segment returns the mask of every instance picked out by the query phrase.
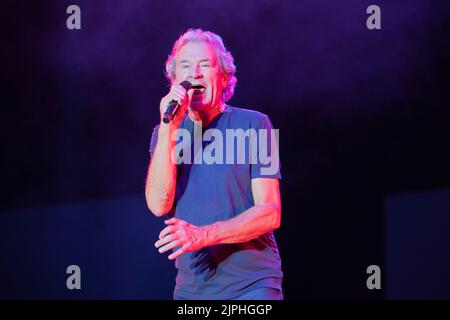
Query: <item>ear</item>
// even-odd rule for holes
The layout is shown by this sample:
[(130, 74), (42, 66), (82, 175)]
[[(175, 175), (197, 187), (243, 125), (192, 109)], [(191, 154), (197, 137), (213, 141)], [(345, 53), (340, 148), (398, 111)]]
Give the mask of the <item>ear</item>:
[(225, 73), (222, 77), (222, 86), (225, 87), (227, 85), (228, 81), (228, 77)]

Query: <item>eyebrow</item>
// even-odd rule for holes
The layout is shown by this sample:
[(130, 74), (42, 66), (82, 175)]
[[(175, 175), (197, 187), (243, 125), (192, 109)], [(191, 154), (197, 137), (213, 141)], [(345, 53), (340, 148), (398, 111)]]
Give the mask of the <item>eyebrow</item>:
[[(204, 58), (206, 59), (202, 59), (201, 58), (200, 63), (205, 62), (210, 62), (212, 61), (208, 58)], [(186, 63), (190, 63), (190, 61), (185, 59), (184, 59), (180, 61), (180, 64)]]

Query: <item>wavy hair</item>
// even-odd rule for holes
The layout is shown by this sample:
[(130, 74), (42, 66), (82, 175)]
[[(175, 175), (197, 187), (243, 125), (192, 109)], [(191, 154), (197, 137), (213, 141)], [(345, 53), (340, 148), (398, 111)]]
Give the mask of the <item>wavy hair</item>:
[(190, 42), (205, 42), (211, 45), (214, 50), (219, 61), (220, 61), (221, 71), (226, 75), (227, 81), (222, 93), (222, 100), (225, 102), (229, 100), (233, 96), (237, 80), (236, 75), (235, 77), (236, 68), (232, 54), (226, 49), (222, 39), (219, 35), (209, 31), (205, 31), (201, 29), (193, 29), (191, 28), (179, 37), (174, 44), (171, 54), (169, 55), (165, 65), (165, 74), (172, 85), (175, 78), (176, 61), (176, 57), (183, 46)]

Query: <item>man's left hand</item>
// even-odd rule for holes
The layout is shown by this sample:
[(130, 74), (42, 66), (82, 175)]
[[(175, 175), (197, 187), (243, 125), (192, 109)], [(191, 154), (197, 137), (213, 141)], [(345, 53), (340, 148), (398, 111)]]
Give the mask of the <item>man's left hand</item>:
[(167, 257), (171, 260), (175, 259), (184, 253), (198, 250), (206, 246), (206, 242), (207, 234), (205, 228), (193, 225), (183, 220), (175, 218), (170, 219), (165, 221), (168, 226), (161, 231), (159, 235), (159, 240), (155, 243), (155, 247), (159, 248), (159, 252), (163, 253), (175, 247), (180, 247), (180, 248)]

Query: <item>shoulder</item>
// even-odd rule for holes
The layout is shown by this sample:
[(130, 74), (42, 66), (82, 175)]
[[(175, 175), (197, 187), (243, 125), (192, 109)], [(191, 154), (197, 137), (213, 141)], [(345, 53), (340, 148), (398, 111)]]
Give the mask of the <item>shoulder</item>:
[(153, 132), (156, 132), (156, 134), (159, 129), (161, 124), (157, 124), (155, 127), (154, 125)]
[(229, 115), (232, 120), (254, 124), (256, 125), (262, 122), (265, 122), (269, 120), (269, 117), (265, 114), (261, 112), (251, 109), (247, 109), (230, 106), (228, 106), (227, 110), (224, 112), (229, 112), (230, 115)]
[(152, 139), (156, 139), (157, 138), (160, 125), (161, 124), (157, 124), (157, 125), (153, 127), (152, 134)]

